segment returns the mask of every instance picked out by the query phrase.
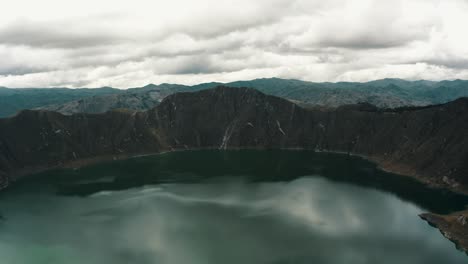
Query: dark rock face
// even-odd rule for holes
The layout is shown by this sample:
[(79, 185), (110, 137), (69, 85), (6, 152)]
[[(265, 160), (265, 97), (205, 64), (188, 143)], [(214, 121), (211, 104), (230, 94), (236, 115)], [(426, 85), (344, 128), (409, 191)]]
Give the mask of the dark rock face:
[(219, 87), (194, 93), (180, 93), (169, 96), (157, 107), (145, 112), (114, 111), (101, 114), (77, 114), (68, 116), (46, 111), (24, 111), (12, 118), (0, 120), (0, 172), (9, 177), (16, 177), (39, 170), (56, 166), (73, 165), (88, 161), (126, 157), (139, 154), (154, 153), (179, 149), (208, 148), (300, 148), (351, 153), (365, 156), (378, 163), (384, 168), (399, 173), (411, 175), (431, 184), (463, 191), (468, 188), (468, 98), (463, 98), (447, 104), (422, 108), (403, 109), (386, 111), (367, 105), (344, 106), (334, 109), (304, 109), (286, 100), (264, 94), (253, 89)]

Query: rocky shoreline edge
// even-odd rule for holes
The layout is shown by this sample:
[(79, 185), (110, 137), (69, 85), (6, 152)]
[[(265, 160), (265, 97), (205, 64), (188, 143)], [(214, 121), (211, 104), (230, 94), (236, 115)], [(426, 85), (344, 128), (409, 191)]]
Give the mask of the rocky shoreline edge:
[(457, 249), (464, 251), (468, 256), (468, 210), (457, 212), (447, 215), (442, 215), (429, 213), (419, 214), (420, 218), (428, 222), (432, 226), (438, 228), (444, 237), (445, 237), (454, 243)]

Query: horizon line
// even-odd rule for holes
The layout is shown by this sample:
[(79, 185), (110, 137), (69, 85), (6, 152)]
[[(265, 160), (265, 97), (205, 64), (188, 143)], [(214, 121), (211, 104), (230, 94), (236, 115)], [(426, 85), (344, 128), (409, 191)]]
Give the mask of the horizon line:
[(193, 84), (188, 84), (174, 83), (162, 82), (157, 84), (153, 83), (148, 83), (142, 86), (128, 87), (115, 87), (111, 86), (91, 87), (74, 87), (60, 86), (38, 87), (18, 87), (14, 88), (12, 87), (0, 86), (0, 89), (13, 89), (11, 90), (20, 89), (85, 89), (112, 89), (125, 90), (143, 88), (150, 86), (173, 85), (192, 87), (207, 84), (217, 84), (222, 85), (239, 82), (247, 82), (259, 80), (268, 80), (277, 79), (285, 81), (297, 81), (306, 83), (317, 84), (329, 84), (352, 83), (358, 83), (363, 84), (387, 80), (399, 81), (410, 82), (425, 82), (436, 83), (445, 82), (464, 81), (468, 81), (468, 79), (448, 79), (438, 80), (416, 79), (394, 78), (387, 77), (387, 78), (376, 79), (367, 81), (329, 81), (317, 82), (305, 80), (291, 78), (271, 77), (262, 77), (251, 79), (239, 80), (227, 82), (212, 81), (204, 82)]

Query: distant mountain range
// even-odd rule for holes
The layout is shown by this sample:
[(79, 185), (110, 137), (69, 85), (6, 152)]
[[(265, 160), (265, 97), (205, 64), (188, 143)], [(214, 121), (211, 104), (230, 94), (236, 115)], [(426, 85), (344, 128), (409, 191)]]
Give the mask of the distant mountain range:
[(220, 85), (232, 87), (247, 87), (256, 89), (264, 93), (284, 98), (303, 106), (313, 106), (336, 107), (343, 105), (365, 102), (383, 108), (393, 108), (409, 106), (420, 106), (445, 103), (459, 98), (468, 96), (468, 81), (460, 80), (435, 82), (431, 81), (408, 81), (400, 79), (385, 79), (362, 83), (353, 82), (321, 83), (274, 78), (226, 83), (207, 83), (191, 86), (173, 84), (149, 85), (142, 87), (123, 90), (106, 87), (91, 89), (77, 89), (55, 88), (42, 89), (38, 88), (26, 89), (16, 89), (0, 88), (0, 117), (10, 116), (23, 109), (40, 109), (57, 111), (64, 114), (83, 113), (99, 113), (114, 109), (122, 108), (139, 111), (147, 110), (157, 105), (167, 96), (177, 92), (196, 91), (211, 88)]
[(58, 104), (63, 104), (71, 101), (84, 99), (93, 96), (99, 97), (100, 96), (120, 93), (124, 93), (125, 91), (108, 87), (92, 89), (79, 89), (57, 88), (17, 88), (13, 89), (2, 87), (0, 87), (0, 117), (5, 117), (13, 115), (19, 111), (25, 109), (32, 109), (49, 105)]

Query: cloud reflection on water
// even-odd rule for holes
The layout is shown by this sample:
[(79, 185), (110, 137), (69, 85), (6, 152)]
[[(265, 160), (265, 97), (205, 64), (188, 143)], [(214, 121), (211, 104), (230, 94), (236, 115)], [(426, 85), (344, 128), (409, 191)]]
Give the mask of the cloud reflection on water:
[(138, 188), (115, 192), (101, 192), (88, 197), (62, 197), (45, 194), (11, 194), (0, 201), (0, 207), (8, 220), (0, 224), (0, 256), (9, 263), (27, 264), (102, 263), (172, 264), (247, 263), (378, 263), (466, 263), (466, 256), (459, 252), (435, 230), (417, 217), (421, 209), (390, 194), (347, 184), (332, 182), (320, 177), (303, 177), (291, 182), (254, 183), (231, 179), (226, 179), (194, 184), (167, 184), (154, 187)]

